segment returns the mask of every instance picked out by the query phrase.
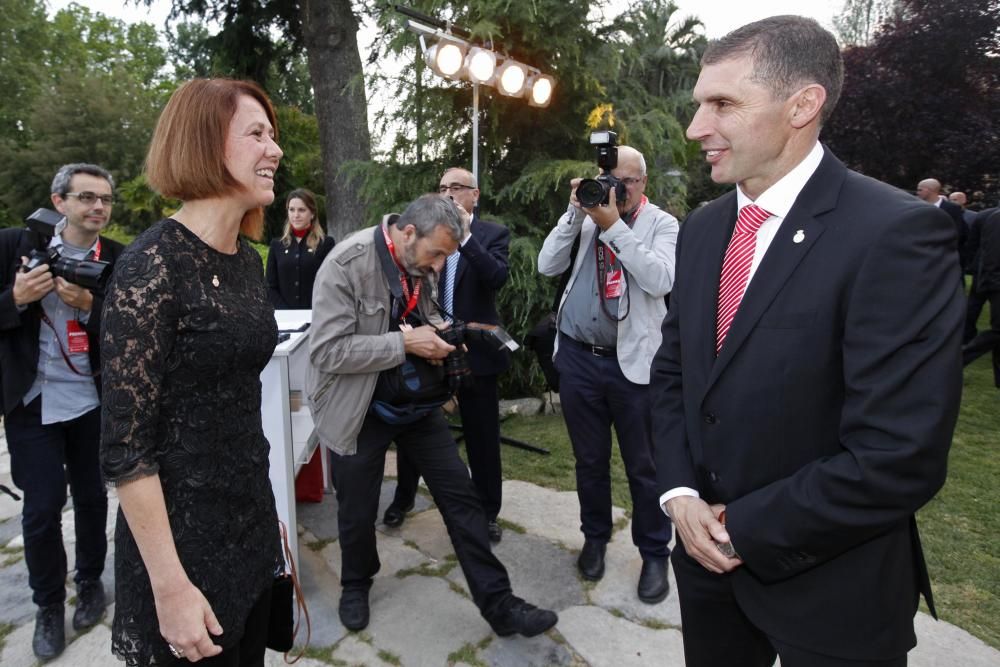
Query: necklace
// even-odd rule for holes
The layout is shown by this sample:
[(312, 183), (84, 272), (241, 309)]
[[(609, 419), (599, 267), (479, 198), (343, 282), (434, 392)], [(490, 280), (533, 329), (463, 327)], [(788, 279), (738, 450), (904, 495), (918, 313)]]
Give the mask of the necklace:
[(220, 282), (218, 277), (217, 274), (213, 274), (212, 281), (213, 286), (217, 288), (220, 286)]

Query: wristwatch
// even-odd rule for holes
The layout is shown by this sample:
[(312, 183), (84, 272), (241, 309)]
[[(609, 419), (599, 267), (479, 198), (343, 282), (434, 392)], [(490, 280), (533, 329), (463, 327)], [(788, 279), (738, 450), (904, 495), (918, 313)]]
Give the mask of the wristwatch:
[[(727, 542), (725, 543), (716, 543), (719, 552), (728, 558), (733, 559), (741, 559), (731, 542)], [(724, 526), (726, 525), (726, 513), (723, 508), (718, 518), (719, 522)]]

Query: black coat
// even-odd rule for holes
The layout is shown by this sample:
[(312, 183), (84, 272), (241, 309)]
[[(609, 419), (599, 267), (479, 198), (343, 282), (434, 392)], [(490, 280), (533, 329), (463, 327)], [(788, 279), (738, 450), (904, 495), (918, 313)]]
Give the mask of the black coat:
[[(505, 226), (476, 217), (471, 227), (471, 237), (460, 249), (460, 257), (457, 265), (453, 299), (454, 316), (463, 321), (490, 324), (500, 324), (496, 306), (496, 294), (507, 281), (509, 273), (508, 262), (510, 231)], [(470, 342), (468, 357), (470, 369), (474, 375), (490, 375), (502, 373), (510, 366), (509, 354), (506, 350), (498, 351), (493, 347), (477, 342)]]
[[(13, 284), (21, 256), (27, 256), (32, 250), (31, 240), (25, 230), (16, 228), (0, 230), (0, 398), (4, 414), (9, 414), (22, 400), (35, 381), (39, 356), (40, 306), (35, 302), (19, 313), (13, 298)], [(101, 369), (99, 336), (105, 293), (94, 289), (92, 310), (85, 327), (89, 342), (89, 353), (91, 369)], [(124, 249), (123, 245), (101, 235), (101, 260), (114, 263)], [(102, 388), (99, 374), (94, 380), (99, 394)]]
[(894, 188), (850, 171), (828, 151), (780, 226), (749, 285), (718, 357), (715, 353), (717, 297), (722, 260), (738, 214), (734, 191), (691, 213), (681, 229), (677, 247), (677, 272), (660, 348), (652, 363), (650, 387), (657, 474), (661, 492), (683, 486), (696, 489), (707, 503), (726, 503), (727, 530), (744, 563), (729, 576), (736, 602), (755, 626), (784, 643), (841, 658), (870, 659), (902, 655), (916, 643), (912, 625), (920, 591), (934, 609), (914, 515), (945, 483), (947, 457), (958, 412), (962, 382), (960, 343), (964, 306), (953, 224), (946, 214)]
[(991, 208), (977, 214), (973, 221), (969, 236), (968, 249), (974, 259), (971, 267), (976, 291), (981, 293), (1000, 291), (1000, 208)]
[(314, 249), (309, 249), (305, 238), (300, 240), (293, 236), (287, 247), (278, 239), (271, 241), (266, 270), (266, 280), (270, 301), (276, 309), (311, 309), (313, 287), (317, 271), (327, 255), (334, 246), (334, 239), (328, 236)]

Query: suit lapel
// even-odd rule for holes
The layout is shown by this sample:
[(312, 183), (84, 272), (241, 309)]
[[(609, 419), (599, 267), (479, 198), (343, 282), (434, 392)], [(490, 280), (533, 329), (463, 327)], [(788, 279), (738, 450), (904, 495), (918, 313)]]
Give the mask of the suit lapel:
[[(846, 168), (827, 150), (822, 162), (800, 193), (790, 211), (783, 221), (748, 286), (719, 355), (712, 367), (706, 387), (708, 391), (739, 350), (762, 316), (797, 267), (826, 229), (826, 225), (818, 219), (822, 214), (834, 208), (846, 173)], [(715, 310), (718, 292), (718, 277), (721, 273), (721, 259), (717, 269), (711, 274), (715, 281), (712, 331), (714, 331)], [(736, 211), (731, 213), (735, 220)]]

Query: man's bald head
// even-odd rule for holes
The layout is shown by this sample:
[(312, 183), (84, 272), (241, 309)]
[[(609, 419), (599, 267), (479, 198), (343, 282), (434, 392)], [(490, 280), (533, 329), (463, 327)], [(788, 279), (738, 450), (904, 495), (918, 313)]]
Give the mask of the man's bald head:
[(966, 193), (957, 191), (949, 194), (949, 200), (954, 203), (964, 208), (966, 207), (967, 201)]
[(916, 193), (919, 198), (929, 203), (936, 203), (940, 195), (941, 185), (939, 181), (933, 178), (930, 178), (919, 181), (917, 188)]

